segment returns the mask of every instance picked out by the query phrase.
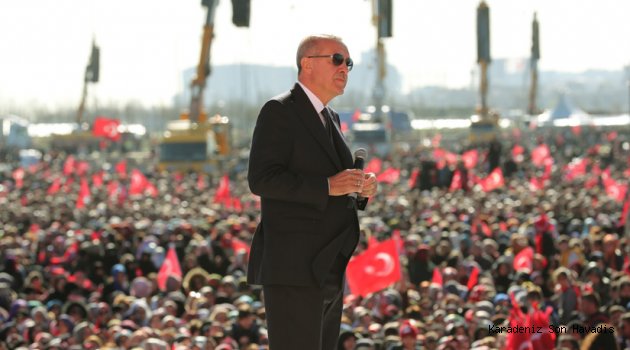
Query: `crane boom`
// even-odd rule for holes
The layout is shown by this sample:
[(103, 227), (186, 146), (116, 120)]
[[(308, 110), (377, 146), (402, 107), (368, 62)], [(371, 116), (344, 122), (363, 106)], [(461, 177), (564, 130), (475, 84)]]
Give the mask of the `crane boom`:
[(203, 31), (201, 50), (195, 78), (191, 81), (191, 97), (189, 115), (190, 120), (196, 122), (203, 122), (202, 118), (205, 114), (203, 112), (203, 93), (205, 89), (206, 81), (210, 73), (210, 50), (213, 37), (214, 19), (216, 7), (218, 3), (218, 0), (203, 0), (202, 2), (203, 6), (207, 7), (207, 13), (206, 20)]

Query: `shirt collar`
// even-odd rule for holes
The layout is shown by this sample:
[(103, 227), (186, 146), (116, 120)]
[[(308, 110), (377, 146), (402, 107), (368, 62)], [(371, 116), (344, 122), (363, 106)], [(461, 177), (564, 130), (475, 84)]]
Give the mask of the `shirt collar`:
[(321, 113), (322, 110), (326, 107), (316, 95), (302, 83), (298, 81), (298, 83), (302, 88), (317, 112), (317, 113)]

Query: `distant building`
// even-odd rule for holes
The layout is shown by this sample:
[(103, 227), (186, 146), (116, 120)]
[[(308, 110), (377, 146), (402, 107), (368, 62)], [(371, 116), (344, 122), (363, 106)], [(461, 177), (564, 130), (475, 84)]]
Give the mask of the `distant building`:
[[(258, 105), (270, 98), (287, 90), (297, 79), (297, 67), (269, 66), (250, 64), (213, 65), (204, 94), (204, 100), (206, 105), (218, 103), (220, 101), (227, 102), (236, 100), (248, 104)], [(351, 73), (345, 93), (340, 100), (347, 96), (352, 96), (361, 105), (348, 107), (361, 107), (370, 104), (373, 89), (376, 79), (374, 51), (363, 53), (360, 59), (356, 59), (356, 63)], [(182, 73), (183, 91), (174, 97), (175, 106), (186, 107), (190, 102), (190, 84), (196, 73), (196, 68), (189, 68)], [(402, 76), (394, 66), (388, 65), (385, 83), (388, 96), (400, 96), (402, 87)]]

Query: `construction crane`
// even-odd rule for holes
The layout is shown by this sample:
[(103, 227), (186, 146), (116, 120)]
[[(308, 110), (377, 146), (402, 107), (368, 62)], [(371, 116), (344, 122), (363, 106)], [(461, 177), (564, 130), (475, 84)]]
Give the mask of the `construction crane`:
[(537, 18), (536, 13), (534, 13), (534, 17), (532, 23), (532, 41), (530, 63), (530, 70), (531, 78), (529, 96), (528, 113), (531, 117), (539, 113), (536, 102), (538, 83), (538, 62), (540, 58), (539, 37), (539, 24)]
[[(222, 159), (230, 153), (230, 123), (228, 117), (217, 114), (209, 118), (204, 109), (203, 97), (208, 78), (211, 72), (211, 48), (214, 35), (214, 20), (218, 0), (202, 0), (200, 4), (207, 9), (206, 18), (203, 30), (200, 54), (196, 69), (196, 74), (190, 84), (191, 96), (189, 110), (181, 114), (179, 120), (174, 121), (169, 124), (159, 145), (159, 159), (158, 168), (162, 170), (190, 170), (210, 172), (217, 167)], [(233, 12), (233, 22), (237, 27), (249, 27), (250, 0), (232, 0)]]
[(384, 39), (392, 37), (392, 20), (393, 0), (372, 0), (372, 23), (376, 29), (375, 55), (376, 57), (376, 77), (372, 95), (373, 106), (368, 107), (366, 113), (360, 113), (351, 127), (351, 137), (353, 146), (366, 148), (373, 154), (385, 155), (389, 152), (391, 139), (390, 114), (389, 107), (384, 105), (386, 95), (385, 78), (387, 73), (386, 69), (387, 65)]
[(479, 88), (480, 94), (480, 104), (477, 109), (476, 114), (471, 117), (470, 136), (470, 141), (474, 143), (483, 142), (489, 142), (495, 140), (497, 136), (499, 115), (496, 111), (492, 111), (488, 106), (487, 100), (488, 90), (488, 67), (491, 62), (490, 45), (490, 11), (488, 6), (484, 0), (482, 0), (477, 9), (477, 59), (480, 69), (480, 84)]
[(96, 45), (95, 40), (93, 40), (89, 62), (85, 69), (84, 80), (81, 99), (77, 112), (76, 119), (77, 124), (80, 126), (83, 121), (83, 116), (87, 97), (88, 83), (97, 83), (99, 80), (99, 72), (100, 48)]
[(85, 107), (88, 94), (88, 85), (99, 82), (100, 58), (100, 49), (97, 45), (93, 38), (92, 42), (89, 60), (84, 73), (82, 93), (79, 105), (77, 109), (75, 120), (76, 124), (76, 128), (72, 133), (66, 134), (51, 134), (49, 148), (70, 153), (84, 153), (99, 149), (99, 140), (93, 136), (88, 125), (84, 123), (84, 119)]

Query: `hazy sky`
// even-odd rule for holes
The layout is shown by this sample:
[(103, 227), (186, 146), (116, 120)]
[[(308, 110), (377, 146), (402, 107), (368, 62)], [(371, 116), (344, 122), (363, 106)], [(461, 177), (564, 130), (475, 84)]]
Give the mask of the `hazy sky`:
[[(9, 0), (0, 2), (0, 110), (7, 111), (12, 106), (34, 104), (54, 107), (78, 105), (83, 76), (93, 36), (101, 48), (101, 80), (89, 93), (103, 103), (137, 101), (147, 105), (170, 104), (173, 95), (182, 89), (181, 73), (185, 69), (196, 65), (200, 49), (201, 29), (206, 15), (200, 0)], [(619, 69), (630, 63), (630, 0), (486, 0), (491, 10), (491, 49), (493, 58), (529, 57), (532, 15), (537, 10), (541, 29), (541, 70), (580, 71), (591, 69)], [(361, 53), (375, 46), (375, 30), (371, 23), (371, 0), (252, 0), (250, 28), (237, 28), (231, 22), (231, 0), (221, 0), (217, 9), (212, 58), (212, 65), (244, 62), (294, 67), (296, 47), (302, 37), (314, 33), (330, 33), (342, 36), (357, 64), (372, 64), (360, 61)], [(453, 87), (468, 86), (476, 57), (475, 29), (477, 0), (394, 0), (394, 36), (386, 40), (388, 62), (398, 68), (402, 75), (405, 90), (415, 86), (438, 85)]]

